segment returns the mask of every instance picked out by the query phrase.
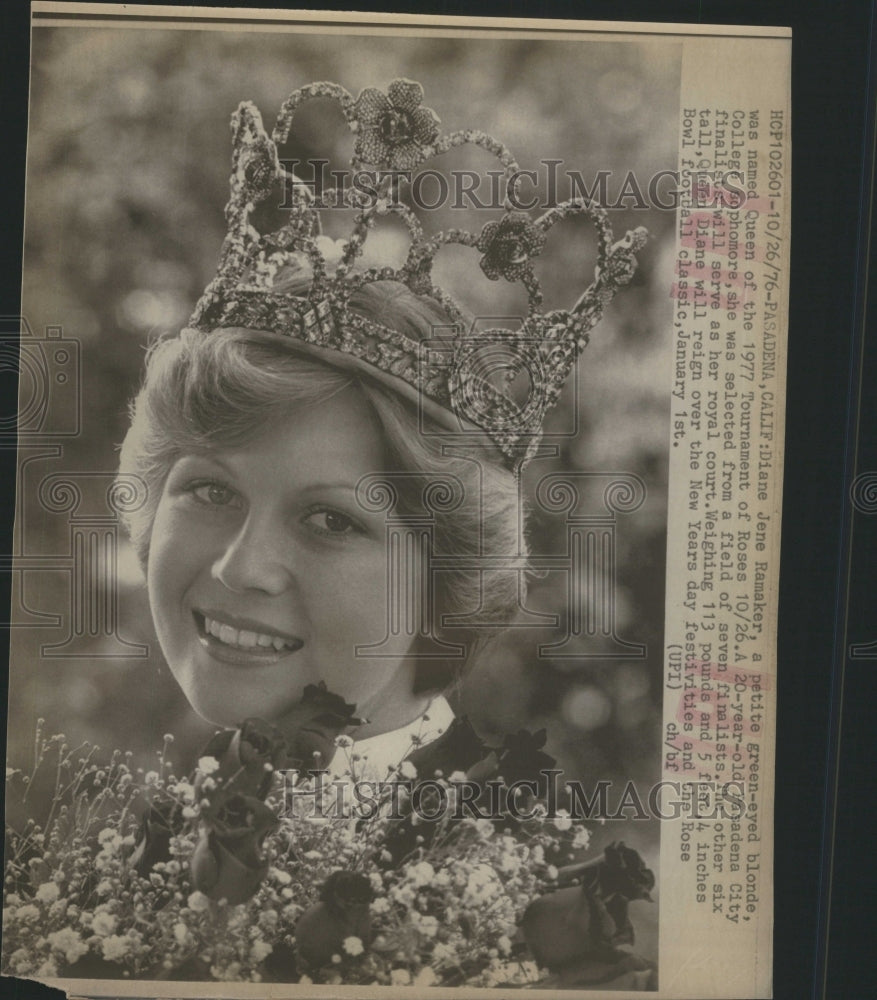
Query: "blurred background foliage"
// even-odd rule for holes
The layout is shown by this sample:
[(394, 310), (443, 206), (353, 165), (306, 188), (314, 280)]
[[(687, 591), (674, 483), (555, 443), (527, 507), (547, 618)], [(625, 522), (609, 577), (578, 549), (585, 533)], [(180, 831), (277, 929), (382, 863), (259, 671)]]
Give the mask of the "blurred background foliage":
[[(19, 487), (18, 551), (31, 555), (69, 552), (69, 515), (53, 513), (39, 500), (38, 485), (50, 473), (112, 472), (126, 427), (126, 405), (138, 383), (145, 346), (154, 334), (183, 326), (214, 268), (224, 231), (222, 209), (228, 193), (230, 115), (241, 99), (255, 100), (269, 129), (279, 104), (291, 90), (313, 80), (334, 79), (354, 93), (404, 75), (421, 81), (445, 131), (475, 125), (504, 140), (524, 168), (539, 169), (540, 159), (560, 159), (558, 199), (568, 196), (563, 171), (577, 169), (589, 183), (601, 169), (610, 171), (610, 199), (631, 170), (644, 191), (655, 172), (675, 169), (680, 47), (670, 39), (641, 43), (416, 38), (189, 30), (37, 28), (34, 32), (23, 311), (36, 335), (53, 323), (81, 345), (82, 428), (57, 457), (24, 450)], [(563, 441), (559, 459), (533, 463), (528, 480), (559, 469), (637, 473), (647, 484), (648, 498), (638, 512), (618, 516), (616, 633), (648, 648), (645, 660), (538, 659), (536, 646), (559, 638), (548, 631), (515, 630), (488, 649), (453, 699), (486, 737), (547, 725), (550, 750), (572, 776), (650, 783), (659, 776), (665, 541), (674, 212), (636, 209), (630, 199), (611, 215), (616, 235), (642, 224), (652, 233), (633, 285), (612, 304), (580, 363), (576, 391), (567, 390), (550, 426), (564, 427), (576, 407), (580, 433)], [(63, 637), (63, 629), (22, 628), (13, 631), (9, 727), (10, 765), (26, 766), (37, 716), (75, 740), (131, 750), (148, 766), (166, 731), (176, 735), (174, 758), (186, 768), (212, 730), (190, 711), (164, 666), (152, 632), (143, 583), (131, 551), (121, 542), (118, 569), (121, 636), (149, 646), (148, 658), (119, 658), (111, 645), (94, 642), (93, 655), (75, 659), (41, 657), (40, 646)], [(549, 308), (570, 307), (592, 275), (595, 252), (591, 227), (571, 221), (554, 228), (538, 266)], [(318, 101), (297, 121), (286, 157), (328, 157), (331, 167), (343, 167), (353, 143), (336, 108)], [(489, 283), (469, 258), (450, 253), (439, 280), (476, 315), (510, 315), (523, 307), (505, 282)], [(30, 610), (61, 613), (69, 606), (70, 580), (64, 572), (26, 573), (17, 598)], [(536, 553), (564, 552), (566, 527), (563, 516), (535, 514), (531, 542)], [(564, 574), (551, 573), (534, 583), (529, 606), (566, 615)], [(485, 170), (495, 167), (481, 150), (450, 153), (445, 166)], [(460, 224), (446, 209), (423, 217), (427, 230)], [(498, 212), (473, 210), (466, 227), (476, 231)]]

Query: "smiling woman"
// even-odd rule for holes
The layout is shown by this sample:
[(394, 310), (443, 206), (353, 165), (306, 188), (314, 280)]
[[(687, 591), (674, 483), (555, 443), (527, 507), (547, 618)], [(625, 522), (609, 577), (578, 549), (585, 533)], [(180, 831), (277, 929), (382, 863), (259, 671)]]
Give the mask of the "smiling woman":
[[(366, 722), (355, 733), (357, 740), (411, 724), (462, 668), (468, 657), (419, 656), (418, 636), (440, 637), (442, 616), (481, 607), (480, 622), (508, 622), (523, 594), (510, 574), (451, 565), (431, 580), (409, 580), (409, 589), (430, 594), (429, 622), (416, 622), (408, 656), (357, 656), (357, 648), (377, 645), (386, 635), (390, 610), (386, 513), (365, 507), (356, 487), (368, 477), (385, 475), (394, 485), (398, 516), (415, 513), (428, 486), (442, 476), (462, 485), (459, 505), (433, 513), (433, 555), (464, 556), (477, 542), (496, 555), (518, 556), (527, 549), (521, 535), (515, 478), (481, 445), (464, 459), (443, 456), (438, 440), (420, 432), (419, 415), (410, 402), (368, 375), (330, 366), (303, 353), (293, 340), (233, 327), (205, 334), (190, 330), (154, 346), (121, 455), (121, 474), (137, 474), (147, 485), (147, 504), (127, 515), (129, 532), (146, 571), (156, 632), (167, 662), (195, 710), (210, 722), (233, 726), (249, 715), (277, 721), (300, 702), (305, 686), (321, 682), (355, 705)], [(391, 310), (385, 294), (360, 296), (359, 316), (380, 307), (382, 323), (410, 327), (411, 292), (395, 289)], [(488, 629), (457, 627), (448, 648), (471, 653), (490, 638)]]
[(356, 658), (356, 645), (378, 643), (386, 620), (386, 593), (380, 583), (386, 564), (383, 516), (358, 510), (354, 491), (359, 479), (386, 466), (383, 442), (374, 413), (359, 393), (349, 388), (273, 424), (245, 447), (182, 457), (172, 466), (156, 511), (148, 568), (149, 594), (159, 639), (169, 664), (194, 708), (207, 720), (231, 726), (250, 715), (276, 720), (301, 700), (306, 685), (324, 681), (369, 720), (361, 735), (372, 735), (411, 721), (425, 709), (428, 698), (414, 694), (414, 662)]
[[(120, 456), (119, 482), (146, 486), (121, 513), (146, 578), (149, 605), (162, 655), (193, 711), (218, 728), (199, 754), (171, 763), (168, 732), (158, 770), (133, 768), (117, 754), (104, 772), (84, 761), (81, 779), (47, 823), (45, 868), (70, 897), (30, 951), (25, 914), (9, 960), (19, 972), (50, 966), (69, 976), (457, 986), (531, 985), (554, 974), (565, 984), (654, 985), (654, 962), (618, 948), (634, 940), (627, 904), (650, 899), (655, 877), (635, 849), (612, 843), (582, 867), (591, 832), (568, 808), (570, 796), (544, 724), (484, 726), (452, 711), (457, 680), (490, 660), (494, 640), (531, 629), (515, 655), (534, 659), (535, 686), (548, 687), (546, 633), (564, 599), (532, 600), (525, 465), (537, 454), (559, 456), (562, 432), (540, 452), (544, 422), (609, 300), (631, 280), (647, 234), (638, 228), (615, 240), (605, 209), (582, 197), (551, 204), (537, 218), (518, 208), (522, 173), (508, 147), (476, 129), (443, 132), (418, 83), (398, 78), (382, 93), (368, 86), (355, 98), (337, 83), (312, 83), (289, 94), (269, 135), (255, 106), (244, 101), (234, 114), (231, 189), (219, 266), (185, 327), (151, 345)], [(443, 231), (399, 173), (467, 145), (500, 168), (487, 173), (503, 196), (473, 231), (466, 205), (446, 206)], [(330, 102), (353, 136), (350, 170), (371, 182), (317, 193), (291, 173), (284, 152), (300, 109), (314, 101), (321, 116)], [(566, 539), (568, 554), (540, 553), (539, 569), (569, 579), (568, 640), (615, 577), (606, 527), (583, 519)], [(574, 217), (596, 228), (593, 280), (583, 282), (579, 255), (561, 285), (571, 308), (542, 311), (543, 292), (534, 267), (556, 225)], [(518, 294), (504, 319), (477, 320), (437, 282), (440, 251), (466, 297), (475, 280)], [(21, 902), (41, 875), (28, 825), (12, 848), (8, 891)], [(541, 513), (569, 515), (578, 483), (601, 472), (545, 475)], [(500, 719), (521, 685), (506, 661), (511, 642), (494, 659), (488, 694)], [(322, 235), (342, 217), (351, 224), (344, 240)], [(551, 905), (530, 905), (560, 888)]]

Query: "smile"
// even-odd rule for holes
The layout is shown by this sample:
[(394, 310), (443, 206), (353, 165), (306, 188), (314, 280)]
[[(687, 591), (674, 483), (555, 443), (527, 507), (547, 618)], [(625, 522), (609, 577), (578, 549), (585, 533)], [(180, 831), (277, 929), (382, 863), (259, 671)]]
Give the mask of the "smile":
[(213, 646), (217, 644), (230, 650), (241, 650), (253, 655), (266, 655), (288, 654), (296, 651), (304, 645), (303, 640), (295, 636), (274, 631), (259, 623), (237, 619), (224, 615), (220, 617), (214, 613), (202, 612), (195, 612), (195, 617), (202, 640)]

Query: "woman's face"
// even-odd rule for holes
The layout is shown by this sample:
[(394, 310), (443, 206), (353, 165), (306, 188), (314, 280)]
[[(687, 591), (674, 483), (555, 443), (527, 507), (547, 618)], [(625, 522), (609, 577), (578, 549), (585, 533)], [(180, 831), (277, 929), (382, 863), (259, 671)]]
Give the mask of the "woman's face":
[(173, 673), (196, 712), (216, 724), (232, 726), (253, 715), (276, 720), (301, 699), (305, 685), (324, 681), (330, 690), (355, 703), (374, 733), (400, 725), (416, 715), (412, 662), (356, 657), (355, 646), (380, 642), (385, 637), (387, 617), (385, 515), (361, 510), (353, 492), (359, 478), (386, 467), (380, 430), (367, 403), (351, 388), (320, 404), (285, 417), (248, 445), (179, 458), (168, 475), (153, 525), (148, 568), (149, 597), (160, 645)]

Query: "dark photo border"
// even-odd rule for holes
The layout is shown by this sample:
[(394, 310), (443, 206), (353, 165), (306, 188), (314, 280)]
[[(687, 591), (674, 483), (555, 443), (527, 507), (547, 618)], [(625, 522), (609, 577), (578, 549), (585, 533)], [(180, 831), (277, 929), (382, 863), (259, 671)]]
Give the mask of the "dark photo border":
[[(873, 307), (874, 277), (869, 271), (869, 248), (874, 219), (875, 4), (869, 0), (799, 3), (789, 0), (655, 2), (628, 0), (528, 3), (345, 3), (304, 5), (310, 8), (393, 11), (404, 13), (792, 26), (793, 167), (792, 260), (779, 637), (775, 859), (774, 996), (779, 1000), (862, 1000), (873, 983), (871, 900), (874, 896), (872, 802), (867, 802), (876, 763), (870, 711), (877, 699), (874, 645), (877, 635), (874, 606), (877, 520), (868, 474), (877, 475), (875, 400), (877, 333)], [(0, 7), (4, 226), (0, 275), (0, 316), (15, 316), (20, 300), (30, 16), (27, 3), (15, 2)], [(11, 552), (15, 458), (7, 450), (0, 475), (0, 552)], [(61, 994), (30, 982), (6, 980), (7, 997), (57, 997)], [(14, 419), (17, 396), (12, 372), (2, 371), (2, 420)], [(3, 575), (0, 602), (9, 607), (9, 579)], [(214, 6), (247, 6), (239, 0)]]

